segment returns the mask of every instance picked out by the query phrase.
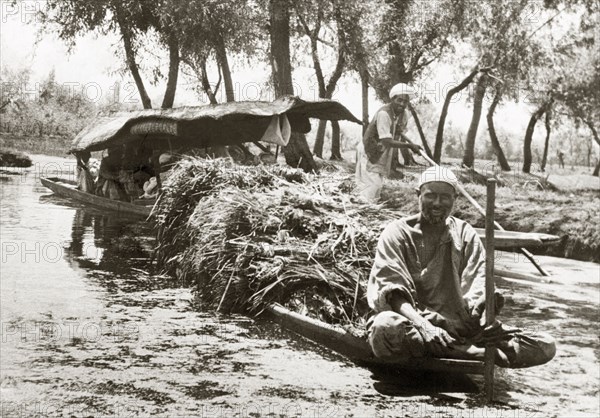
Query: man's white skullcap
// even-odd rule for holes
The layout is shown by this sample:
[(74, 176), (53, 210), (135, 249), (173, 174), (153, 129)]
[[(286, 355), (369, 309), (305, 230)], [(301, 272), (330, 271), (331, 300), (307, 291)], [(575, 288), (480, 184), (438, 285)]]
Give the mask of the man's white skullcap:
[(443, 182), (448, 184), (452, 186), (456, 192), (458, 189), (458, 180), (455, 174), (449, 169), (444, 167), (438, 166), (433, 166), (423, 171), (421, 175), (418, 187), (420, 189), (424, 184), (434, 182)]
[(403, 83), (398, 83), (390, 89), (389, 96), (390, 100), (391, 99), (397, 95), (413, 95), (416, 93), (415, 89), (411, 86), (407, 84)]

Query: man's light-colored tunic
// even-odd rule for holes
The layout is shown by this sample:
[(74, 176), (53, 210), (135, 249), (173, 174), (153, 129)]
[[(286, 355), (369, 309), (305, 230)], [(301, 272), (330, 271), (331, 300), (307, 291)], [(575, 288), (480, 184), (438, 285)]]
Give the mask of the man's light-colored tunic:
[[(384, 149), (383, 153), (376, 163), (371, 163), (364, 152), (364, 149), (361, 142), (357, 148), (356, 165), (356, 170), (355, 174), (357, 186), (356, 191), (369, 200), (377, 200), (379, 199), (384, 177), (389, 176), (391, 168), (393, 153), (393, 147), (386, 146), (382, 145)], [(383, 138), (389, 138), (398, 139), (401, 133), (407, 133), (407, 115), (405, 110), (401, 115), (395, 116), (392, 110), (391, 103), (379, 109), (373, 119), (365, 135), (370, 135), (369, 129), (376, 128), (377, 136), (380, 140)]]
[(445, 329), (453, 336), (467, 336), (476, 331), (474, 321), (469, 313), (476, 300), (483, 295), (485, 286), (485, 249), (478, 235), (468, 223), (453, 217), (447, 217), (446, 227), (434, 255), (425, 267), (420, 261), (423, 250), (423, 237), (420, 229), (415, 228), (418, 218), (396, 220), (388, 225), (380, 237), (367, 289), (367, 298), (370, 306), (376, 313), (392, 310), (387, 300), (392, 292), (397, 291), (419, 311), (428, 312), (428, 316), (432, 323)]

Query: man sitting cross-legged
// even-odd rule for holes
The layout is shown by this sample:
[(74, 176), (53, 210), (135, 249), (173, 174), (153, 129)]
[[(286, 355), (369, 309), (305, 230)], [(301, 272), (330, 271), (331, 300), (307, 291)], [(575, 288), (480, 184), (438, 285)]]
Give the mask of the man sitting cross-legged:
[[(485, 249), (475, 230), (467, 223), (450, 215), (454, 204), (458, 180), (450, 170), (440, 167), (432, 167), (422, 173), (417, 192), (420, 209), (419, 214), (397, 220), (387, 226), (380, 237), (367, 288), (367, 297), (370, 307), (377, 313), (368, 322), (369, 342), (375, 355), (380, 358), (443, 357), (466, 359), (483, 359), (485, 341), (494, 341), (497, 347), (496, 364), (508, 367), (527, 367), (546, 363), (553, 358), (556, 350), (554, 340), (546, 334), (527, 335), (497, 323), (484, 329), (485, 285)], [(495, 294), (496, 311), (502, 308), (505, 299), (499, 294)]]

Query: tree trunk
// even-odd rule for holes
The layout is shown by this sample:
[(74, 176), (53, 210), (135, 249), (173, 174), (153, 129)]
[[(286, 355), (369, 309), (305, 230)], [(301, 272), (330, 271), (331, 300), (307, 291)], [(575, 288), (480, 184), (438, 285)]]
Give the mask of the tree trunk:
[[(310, 38), (311, 55), (319, 89), (319, 97), (330, 99), (332, 96), (338, 81), (341, 77), (346, 63), (344, 49), (344, 39), (342, 31), (338, 27), (338, 53), (336, 66), (326, 85), (318, 51), (319, 33), (321, 23), (319, 19), (315, 27), (312, 31), (299, 13), (300, 20), (306, 35)], [(314, 145), (313, 149), (313, 153), (323, 159), (323, 148), (327, 122), (322, 120), (319, 123)], [(332, 154), (330, 159), (341, 159), (341, 155), (339, 155), (339, 124), (338, 127), (338, 136), (335, 135), (335, 128), (332, 128), (332, 152), (336, 146), (338, 150), (337, 154)], [(340, 18), (338, 13), (335, 18)], [(321, 7), (320, 3), (317, 7)]]
[(461, 91), (471, 83), (479, 71), (487, 71), (484, 69), (475, 69), (457, 86), (449, 90), (446, 96), (438, 124), (434, 149), (434, 161), (439, 164), (441, 159), (443, 140), (443, 134), (445, 122), (452, 97), (457, 93)]
[(339, 161), (343, 160), (341, 153), (341, 134), (340, 129), (339, 122), (334, 120), (335, 121), (331, 121), (332, 126), (331, 145), (331, 155), (330, 159)]
[(169, 68), (167, 84), (161, 108), (172, 108), (174, 101), (176, 91), (180, 60), (178, 39), (174, 34), (170, 34), (168, 42), (169, 46)]
[[(321, 96), (322, 98), (331, 99), (337, 83), (342, 73), (344, 58), (338, 58), (338, 64), (325, 89), (325, 93)], [(314, 146), (313, 153), (321, 158), (323, 153), (324, 140), (326, 129), (327, 121), (321, 120), (319, 123)], [(335, 121), (331, 121), (332, 125), (332, 134), (331, 138), (332, 142), (332, 153), (335, 146), (339, 152), (340, 145), (339, 141), (340, 135), (336, 137), (333, 125)], [(340, 155), (331, 154), (331, 160), (338, 160), (342, 159)], [(338, 133), (339, 131), (339, 123), (338, 125)], [(334, 142), (337, 141), (337, 144)]]
[(589, 141), (586, 143), (587, 147), (586, 160), (586, 164), (587, 168), (591, 168), (591, 160), (593, 149), (593, 142), (591, 141)]
[(215, 88), (215, 90), (213, 90), (210, 84), (207, 73), (206, 64), (206, 59), (202, 58), (200, 65), (201, 66), (200, 70), (201, 74), (201, 81), (202, 87), (208, 97), (211, 104), (217, 104), (218, 102), (216, 98), (215, 91), (217, 91), (220, 84), (220, 79)]
[[(322, 98), (326, 97), (325, 81), (318, 53), (318, 33), (314, 34), (305, 25), (306, 34), (310, 37), (311, 55), (319, 90), (319, 97)], [(318, 126), (313, 149), (313, 153), (320, 158), (323, 158), (323, 151), (327, 120), (320, 120)]]
[(591, 122), (587, 120), (584, 120), (584, 122), (590, 129), (592, 133), (594, 139), (596, 143), (600, 146), (600, 138), (597, 131)]
[(465, 151), (463, 157), (462, 164), (467, 167), (473, 168), (474, 162), (474, 150), (477, 133), (482, 111), (483, 99), (485, 95), (487, 76), (483, 73), (477, 82), (474, 99), (472, 119), (467, 134), (465, 144)]
[(360, 73), (361, 82), (362, 104), (362, 111), (363, 135), (366, 130), (368, 126), (369, 122), (368, 96), (369, 82), (369, 76), (367, 70), (363, 69)]
[(490, 138), (492, 145), (499, 163), (503, 171), (509, 171), (511, 170), (510, 166), (507, 161), (502, 149), (496, 133), (493, 118), (494, 113), (497, 106), (501, 97), (501, 93), (498, 91), (494, 97), (487, 114), (487, 121)]
[[(270, 42), (271, 50), (270, 59), (271, 63), (274, 88), (276, 97), (280, 97), (287, 94), (293, 94), (293, 89), (291, 73), (290, 53), (289, 44), (290, 39), (289, 26), (289, 22), (290, 18), (289, 14), (290, 4), (289, 0), (270, 0), (269, 6), (270, 20)], [(316, 165), (305, 138), (303, 134), (293, 131), (290, 140), (287, 146), (283, 147), (283, 151), (287, 164), (293, 167), (299, 167), (308, 172), (317, 171)]]
[[(335, 69), (331, 75), (325, 89), (324, 98), (331, 99), (335, 90), (337, 83), (342, 76), (346, 61), (341, 39), (340, 37), (339, 45), (338, 58)], [(339, 121), (331, 121), (332, 126), (331, 145), (331, 160), (343, 160), (340, 150), (340, 132)], [(325, 131), (324, 129), (323, 134), (324, 136)]]
[(426, 139), (417, 113), (415, 108), (414, 108), (410, 102), (409, 101), (408, 108), (414, 120), (424, 149), (429, 158), (433, 158), (430, 147), (429, 146)]
[(290, 52), (289, 45), (290, 36), (289, 29), (289, 10), (290, 4), (289, 0), (270, 0), (270, 32), (271, 52), (270, 57), (275, 94), (277, 97), (288, 94), (293, 94), (293, 88), (291, 74)]
[[(600, 146), (600, 138), (597, 131), (593, 125), (589, 120), (583, 120), (583, 121), (590, 129), (592, 133), (594, 139), (596, 143)], [(600, 173), (600, 156), (593, 172), (593, 176), (597, 176), (598, 177)]]
[[(208, 77), (206, 66), (206, 57), (200, 57), (198, 67), (194, 67), (200, 75), (202, 88), (207, 95), (211, 104), (219, 104), (215, 94), (218, 90), (222, 79), (221, 76), (221, 67), (219, 64), (219, 78), (213, 90)], [(213, 156), (213, 158), (231, 158), (231, 154), (230, 154), (227, 146), (215, 146), (210, 148), (209, 154)], [(246, 148), (243, 148), (244, 153), (249, 152)]]
[(223, 80), (225, 88), (226, 100), (227, 102), (231, 102), (235, 101), (234, 87), (233, 84), (230, 67), (228, 61), (227, 54), (223, 38), (219, 36), (216, 50), (216, 54), (223, 76)]
[(151, 109), (152, 107), (151, 101), (148, 95), (141, 77), (138, 66), (135, 59), (135, 50), (134, 52), (130, 31), (120, 15), (119, 8), (116, 9), (117, 16), (117, 20), (122, 36), (125, 50), (127, 65), (136, 84), (144, 109)]
[(551, 112), (549, 107), (545, 115), (545, 122), (546, 134), (543, 155), (541, 165), (541, 171), (544, 172), (546, 167), (550, 136), (551, 128), (550, 126)]
[[(216, 52), (217, 61), (222, 74), (225, 91), (226, 101), (231, 102), (235, 101), (234, 89), (233, 84), (230, 67), (228, 61), (227, 54), (223, 38), (219, 36), (217, 41)], [(213, 147), (217, 152), (222, 154), (226, 157), (231, 157), (228, 146)], [(250, 150), (243, 150), (246, 151)]]
[(324, 140), (326, 130), (327, 120), (319, 120), (318, 127), (315, 139), (313, 150), (313, 154), (319, 157), (319, 158), (323, 158), (323, 154)]
[(534, 133), (535, 125), (540, 117), (544, 114), (548, 105), (548, 102), (544, 102), (532, 115), (528, 124), (524, 140), (523, 161), (523, 166), (522, 171), (525, 173), (530, 173), (531, 168), (532, 160), (531, 146), (533, 133)]

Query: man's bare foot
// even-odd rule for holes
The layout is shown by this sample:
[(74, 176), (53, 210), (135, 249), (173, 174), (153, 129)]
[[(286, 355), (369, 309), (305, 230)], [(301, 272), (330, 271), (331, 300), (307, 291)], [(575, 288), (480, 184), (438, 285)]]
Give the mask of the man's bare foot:
[[(479, 347), (472, 345), (455, 345), (448, 351), (447, 355), (452, 358), (467, 360), (472, 360), (483, 361), (485, 356), (485, 348)], [(500, 348), (496, 348), (495, 360), (495, 364), (502, 367), (508, 367), (511, 361), (508, 354)]]

